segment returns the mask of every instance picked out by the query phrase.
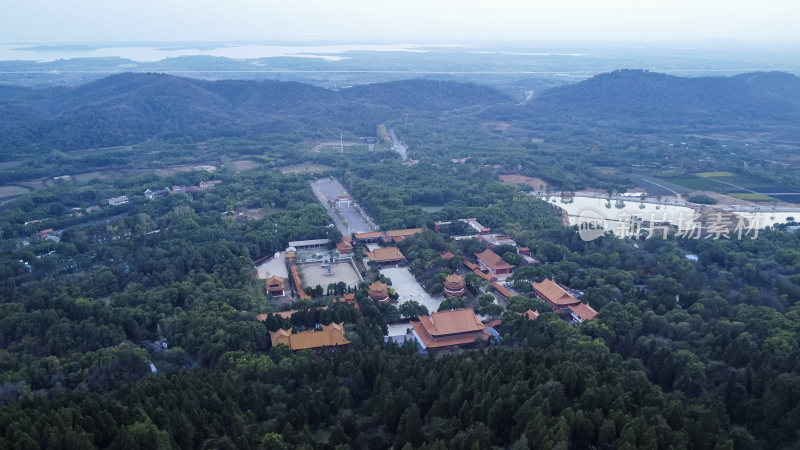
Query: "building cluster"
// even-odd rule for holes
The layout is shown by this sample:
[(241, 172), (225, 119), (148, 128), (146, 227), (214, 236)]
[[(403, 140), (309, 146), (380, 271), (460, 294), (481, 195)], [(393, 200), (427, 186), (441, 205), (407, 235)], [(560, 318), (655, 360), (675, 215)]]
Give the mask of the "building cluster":
[[(398, 342), (415, 342), (420, 353), (473, 346), (490, 339), (499, 341), (500, 337), (494, 327), (501, 324), (499, 320), (482, 324), (471, 307), (449, 311), (435, 312), (411, 322), (411, 334), (386, 338)], [(481, 239), (486, 243), (487, 249), (473, 255), (475, 259), (464, 259), (463, 264), (481, 278), (489, 282), (494, 289), (506, 298), (515, 295), (503, 281), (512, 274), (516, 266), (505, 261), (495, 250), (501, 247), (513, 247), (522, 258), (523, 264), (535, 264), (540, 262), (532, 257), (528, 248), (518, 246), (516, 242), (507, 235), (492, 232), (473, 218), (461, 220), (476, 232), (472, 235), (453, 237), (457, 239)], [(282, 330), (270, 333), (272, 345), (285, 344), (293, 350), (314, 349), (319, 352), (326, 348), (330, 351), (344, 350), (349, 342), (344, 335), (343, 325), (333, 323), (329, 325), (317, 325), (314, 330), (294, 332)], [(598, 318), (598, 313), (590, 306), (582, 302), (561, 286), (548, 278), (538, 283), (531, 283), (536, 296), (551, 307), (559, 315), (569, 314), (575, 324)], [(266, 280), (266, 289), (274, 296), (284, 295), (287, 281), (293, 284), (302, 300), (310, 297), (303, 292), (295, 260), (297, 249), (319, 248), (328, 246), (331, 242), (326, 239), (291, 242), (286, 254), (290, 274), (288, 280), (273, 275)], [(356, 234), (351, 237), (344, 237), (335, 245), (340, 254), (351, 254), (355, 243), (400, 242), (408, 237), (422, 232), (421, 228), (400, 230), (378, 231)], [(404, 255), (397, 247), (374, 247), (364, 255), (378, 267), (396, 266), (406, 262)], [(442, 295), (447, 298), (466, 295), (466, 285), (464, 277), (456, 273), (445, 276)], [(370, 300), (380, 303), (390, 302), (394, 295), (389, 286), (381, 281), (376, 281), (369, 285), (367, 295)], [(540, 313), (531, 309), (519, 314), (529, 320), (536, 320)], [(354, 304), (358, 308), (353, 294), (347, 294), (341, 301)], [(276, 314), (284, 318), (289, 318), (297, 311), (285, 311)], [(439, 256), (448, 261), (456, 256), (446, 251)], [(265, 320), (267, 315), (259, 315), (258, 320)], [(443, 225), (449, 222), (437, 222), (436, 227)], [(343, 198), (338, 201), (349, 201)]]
[(318, 325), (314, 330), (295, 332), (288, 330), (281, 329), (269, 332), (271, 340), (272, 346), (283, 344), (288, 346), (291, 350), (296, 351), (308, 349), (312, 349), (319, 354), (326, 347), (329, 352), (346, 351), (346, 347), (351, 342), (344, 336), (344, 323), (332, 323), (328, 325)]
[(223, 182), (220, 180), (211, 180), (209, 181), (202, 181), (196, 186), (188, 186), (186, 187), (178, 185), (174, 185), (170, 188), (166, 188), (155, 191), (148, 189), (144, 192), (145, 197), (152, 200), (159, 197), (171, 195), (179, 193), (184, 193), (204, 191), (215, 186)]
[(354, 235), (356, 242), (363, 243), (375, 243), (382, 239), (386, 242), (401, 242), (406, 238), (422, 232), (422, 228), (415, 228), (411, 229), (391, 230), (385, 232), (377, 231), (372, 232), (360, 233)]
[(598, 318), (598, 313), (590, 306), (583, 303), (568, 292), (558, 284), (549, 279), (546, 279), (538, 283), (535, 282), (531, 283), (537, 296), (551, 307), (553, 311), (559, 314), (563, 314), (570, 313), (573, 320), (579, 323)]

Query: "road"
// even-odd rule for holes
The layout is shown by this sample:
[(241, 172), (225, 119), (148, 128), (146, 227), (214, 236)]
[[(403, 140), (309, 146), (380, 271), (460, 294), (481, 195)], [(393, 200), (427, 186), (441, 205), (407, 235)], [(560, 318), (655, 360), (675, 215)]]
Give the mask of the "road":
[[(317, 197), (323, 205), (336, 226), (341, 231), (343, 235), (348, 236), (353, 233), (362, 233), (376, 230), (377, 227), (372, 220), (362, 211), (360, 214), (356, 209), (353, 203), (330, 206), (328, 202), (334, 200), (341, 194), (350, 195), (338, 181), (327, 178), (323, 178), (315, 181), (310, 181), (312, 189)], [(337, 214), (337, 210), (341, 215)]]
[(392, 148), (399, 153), (404, 161), (407, 159), (407, 148), (397, 137), (393, 128), (390, 131), (390, 135), (392, 139), (393, 143), (392, 144)]

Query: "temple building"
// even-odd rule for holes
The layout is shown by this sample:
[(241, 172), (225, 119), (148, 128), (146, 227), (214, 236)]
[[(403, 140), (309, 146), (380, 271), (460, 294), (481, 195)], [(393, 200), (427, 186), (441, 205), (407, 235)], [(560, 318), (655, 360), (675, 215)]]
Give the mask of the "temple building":
[(272, 346), (283, 344), (287, 345), (291, 350), (296, 351), (307, 349), (315, 349), (318, 351), (324, 347), (328, 347), (331, 350), (336, 349), (345, 350), (350, 341), (344, 336), (344, 330), (343, 323), (332, 323), (329, 325), (319, 325), (320, 329), (316, 330), (293, 333), (289, 330), (280, 329), (276, 331), (270, 331)]
[(579, 303), (578, 305), (568, 307), (571, 312), (572, 319), (577, 323), (581, 323), (587, 320), (592, 320), (597, 318), (599, 314), (592, 307), (587, 304), (583, 303)]
[(504, 261), (501, 257), (490, 250), (486, 248), (483, 252), (474, 254), (481, 268), (488, 271), (500, 279), (504, 279), (506, 275), (511, 274), (514, 268), (514, 266)]
[(348, 236), (343, 236), (340, 241), (336, 245), (338, 252), (343, 255), (353, 252), (352, 238)]
[(380, 302), (384, 302), (389, 301), (389, 289), (387, 285), (381, 282), (377, 281), (369, 286), (368, 294), (370, 299)]
[(266, 290), (274, 297), (279, 297), (285, 295), (284, 289), (285, 289), (284, 279), (281, 277), (273, 275), (266, 279)]
[(390, 230), (385, 232), (385, 241), (400, 242), (404, 240), (404, 239), (408, 237), (422, 232), (422, 228), (416, 228), (412, 229)]
[(366, 252), (368, 259), (380, 267), (402, 264), (405, 263), (405, 256), (395, 247), (384, 247), (378, 248), (372, 251)]
[(356, 233), (354, 236), (356, 242), (367, 243), (373, 243), (378, 241), (378, 240), (383, 238), (383, 233), (379, 231), (374, 232)]
[(545, 279), (541, 283), (531, 282), (537, 296), (551, 306), (556, 313), (568, 312), (570, 306), (576, 306), (582, 302), (571, 295), (559, 285), (550, 279)]
[(467, 308), (448, 311), (436, 312), (428, 316), (418, 316), (419, 321), (412, 321), (413, 333), (423, 351), (436, 350), (458, 346), (466, 346), (471, 345), (478, 341), (487, 339), (492, 335), (485, 325), (478, 320), (472, 308)]
[(456, 274), (451, 274), (446, 277), (444, 283), (444, 297), (463, 296), (466, 292), (465, 287), (465, 283), (464, 278)]

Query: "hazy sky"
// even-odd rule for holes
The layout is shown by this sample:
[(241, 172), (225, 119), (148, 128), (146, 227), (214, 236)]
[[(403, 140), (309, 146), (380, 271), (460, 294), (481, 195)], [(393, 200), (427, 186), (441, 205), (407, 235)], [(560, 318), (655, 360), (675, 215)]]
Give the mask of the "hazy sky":
[(546, 1), (470, 0), (284, 0), (278, 1), (206, 0), (4, 0), (0, 16), (0, 42), (29, 41), (151, 40), (232, 40), (303, 39), (419, 41), (443, 42), (492, 40), (541, 41), (673, 41), (723, 39), (754, 41), (800, 42), (800, 0), (550, 0)]

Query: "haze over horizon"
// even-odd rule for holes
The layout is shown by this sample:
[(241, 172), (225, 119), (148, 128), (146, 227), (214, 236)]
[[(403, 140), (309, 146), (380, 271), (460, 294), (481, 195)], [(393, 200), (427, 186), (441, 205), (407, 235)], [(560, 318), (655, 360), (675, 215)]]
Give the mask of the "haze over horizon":
[(0, 20), (0, 42), (161, 41), (236, 41), (249, 40), (336, 41), (479, 42), (483, 41), (550, 42), (638, 42), (645, 43), (688, 42), (692, 43), (717, 42), (792, 44), (800, 41), (795, 28), (800, 15), (800, 4), (780, 0), (763, 2), (756, 7), (751, 2), (711, 0), (704, 2), (681, 0), (670, 2), (612, 0), (608, 1), (574, 0), (545, 4), (525, 4), (513, 1), (486, 2), (445, 0), (432, 4), (419, 0), (388, 4), (357, 0), (340, 3), (318, 0), (305, 0), (293, 2), (255, 2), (240, 0), (225, 2), (175, 0), (167, 3), (147, 2), (109, 2), (94, 0), (64, 3), (46, 0), (7, 4)]

